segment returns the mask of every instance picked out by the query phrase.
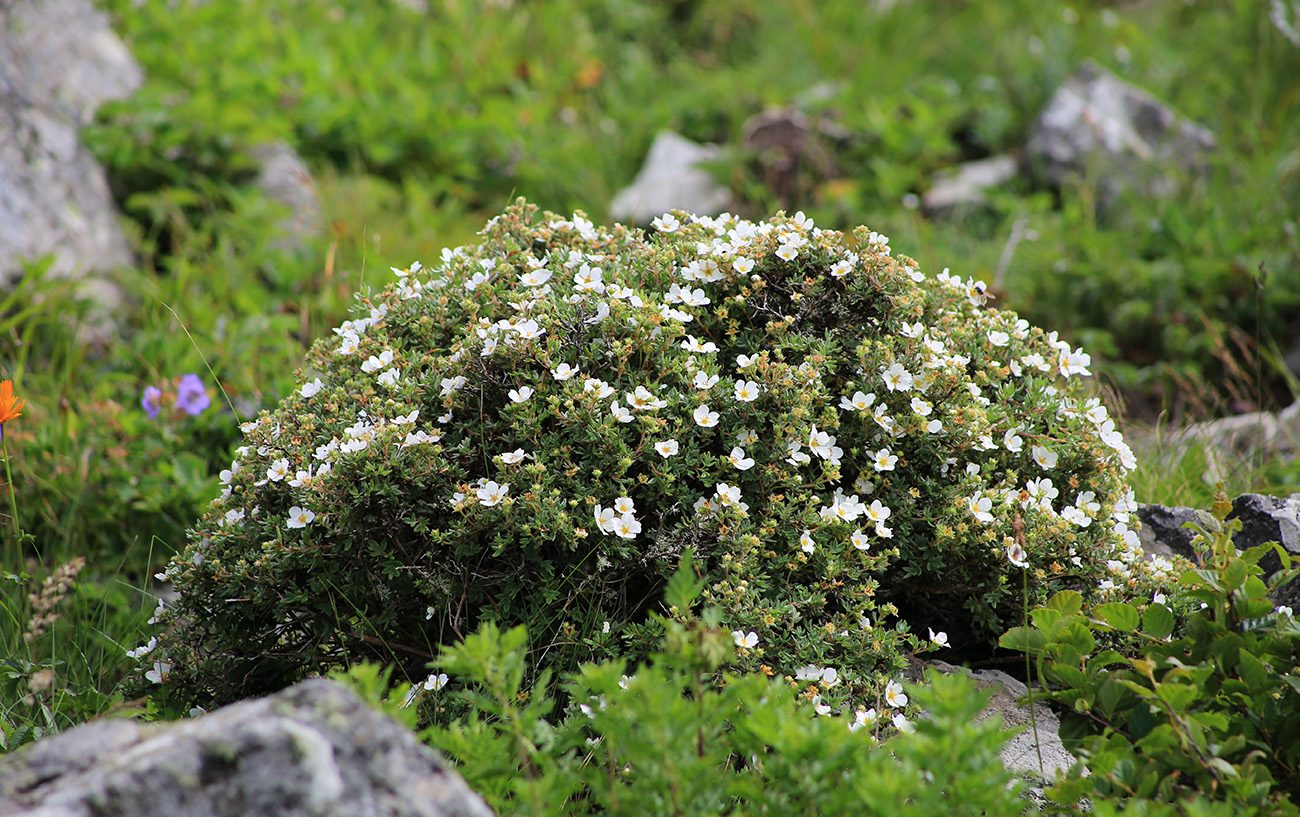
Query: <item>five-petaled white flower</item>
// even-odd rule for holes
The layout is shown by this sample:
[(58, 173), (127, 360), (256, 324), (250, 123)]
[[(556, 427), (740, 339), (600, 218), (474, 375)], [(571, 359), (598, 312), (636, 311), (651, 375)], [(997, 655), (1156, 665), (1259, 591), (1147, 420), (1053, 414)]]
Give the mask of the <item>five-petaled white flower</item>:
[(697, 425), (707, 428), (717, 426), (719, 421), (719, 413), (710, 410), (708, 404), (702, 404), (693, 411), (693, 418)]
[(865, 551), (869, 549), (870, 545), (870, 541), (868, 537), (859, 530), (855, 530), (850, 538), (852, 544), (857, 550)]
[(720, 379), (719, 375), (710, 375), (703, 371), (697, 371), (694, 376), (693, 385), (696, 389), (705, 390), (711, 389)]
[(304, 528), (314, 520), (316, 516), (313, 511), (296, 506), (290, 508), (287, 521), (287, 527), (293, 529), (300, 528)]
[(1018, 429), (1010, 429), (1004, 435), (1004, 446), (1009, 452), (1016, 453), (1021, 452), (1023, 445), (1023, 439), (1016, 434)]
[(878, 450), (873, 456), (873, 463), (875, 470), (880, 471), (894, 470), (898, 457), (894, 455), (887, 448)]
[(631, 411), (625, 407), (616, 402), (611, 404), (611, 412), (618, 422), (623, 423), (629, 423), (633, 421), (633, 415)]
[(162, 684), (167, 678), (170, 671), (173, 666), (171, 662), (157, 661), (153, 663), (153, 668), (145, 673), (145, 678), (150, 682), (156, 684)]
[(746, 451), (741, 447), (737, 446), (732, 449), (728, 458), (732, 465), (739, 470), (747, 470), (753, 467), (755, 462), (753, 458), (746, 456)]
[(946, 632), (940, 632), (936, 633), (934, 630), (927, 628), (929, 631), (929, 635), (930, 641), (940, 647), (948, 648), (949, 644)]
[(528, 400), (535, 391), (530, 387), (525, 385), (517, 389), (511, 389), (508, 393), (509, 398), (515, 403), (522, 403)]
[(1050, 470), (1056, 466), (1058, 459), (1058, 455), (1046, 447), (1036, 445), (1031, 448), (1031, 457), (1037, 465), (1045, 470)]
[(319, 377), (310, 382), (304, 384), (300, 390), (300, 394), (305, 398), (309, 398), (313, 397), (320, 392), (324, 385)]
[(499, 484), (494, 481), (489, 481), (475, 491), (481, 505), (488, 507), (494, 506), (499, 504), (506, 499), (509, 488), (509, 484)]
[(553, 377), (559, 381), (564, 381), (569, 379), (579, 373), (579, 369), (566, 362), (561, 364), (552, 370)]
[(901, 707), (906, 706), (908, 702), (908, 698), (903, 689), (901, 683), (895, 681), (891, 681), (886, 685), (885, 696), (885, 700), (886, 704), (892, 707)]
[(758, 355), (751, 355), (741, 354), (737, 356), (736, 365), (738, 369), (745, 369), (757, 361)]
[(849, 411), (865, 411), (871, 406), (875, 399), (874, 393), (870, 394), (865, 394), (861, 391), (856, 391), (852, 397), (842, 396), (840, 402), (839, 407), (844, 410)]
[(668, 439), (654, 444), (654, 449), (661, 457), (666, 458), (673, 456), (679, 453), (679, 445), (677, 439)]
[(815, 546), (809, 529), (803, 529), (800, 539), (800, 546), (802, 551), (810, 554), (814, 552)]
[(445, 673), (435, 674), (431, 673), (420, 686), (426, 691), (438, 691), (445, 687), (449, 681), (449, 676)]
[(688, 335), (688, 340), (680, 342), (680, 347), (686, 351), (703, 354), (713, 353), (716, 352), (718, 347), (711, 341), (702, 342), (693, 335)]
[(974, 515), (976, 519), (982, 522), (993, 522), (994, 518), (991, 512), (992, 502), (989, 497), (976, 495), (966, 499), (968, 510)]
[(281, 458), (273, 461), (267, 471), (267, 478), (271, 481), (280, 481), (290, 477), (290, 464), (288, 458)]
[(736, 646), (745, 649), (751, 649), (757, 646), (759, 639), (756, 633), (752, 631), (747, 633), (740, 630), (736, 630), (731, 633)]
[(914, 381), (913, 376), (900, 364), (894, 363), (887, 369), (882, 371), (881, 375), (887, 388), (891, 391), (908, 391), (912, 388)]
[(507, 464), (516, 464), (522, 461), (527, 457), (532, 456), (527, 454), (521, 447), (514, 450), (515, 451), (503, 453), (499, 455), (502, 461)]
[(749, 381), (741, 380), (736, 382), (734, 387), (735, 397), (738, 401), (747, 402), (752, 402), (758, 398), (760, 391), (758, 384), (754, 381)]
[(902, 713), (897, 713), (891, 717), (891, 721), (895, 728), (902, 733), (910, 733), (915, 732), (916, 726)]

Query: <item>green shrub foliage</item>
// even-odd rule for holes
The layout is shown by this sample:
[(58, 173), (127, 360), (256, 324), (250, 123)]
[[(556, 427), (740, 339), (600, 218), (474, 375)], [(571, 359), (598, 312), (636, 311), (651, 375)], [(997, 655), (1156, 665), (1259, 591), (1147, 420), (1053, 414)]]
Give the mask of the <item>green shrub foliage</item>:
[[(1224, 522), (1232, 506), (1221, 492), (1214, 507), (1215, 525), (1198, 536), (1202, 564), (1181, 574), (1176, 591), (1140, 606), (1118, 601), (1096, 604), (1084, 615), (1080, 596), (1064, 590), (1032, 613), (1034, 627), (1016, 627), (1002, 637), (1002, 644), (1036, 655), (1039, 676), (1050, 686), (1043, 696), (1063, 705), (1062, 740), (1083, 761), (1048, 794), (1060, 803), (1127, 798), (1187, 805), (1194, 796), (1230, 804), (1244, 814), (1296, 815), (1295, 798), (1300, 789), (1300, 629), (1290, 608), (1277, 608), (1267, 595), (1299, 574), (1284, 549), (1274, 543), (1238, 553), (1231, 540), (1241, 521)], [(1141, 648), (1122, 654), (1097, 642), (1115, 632), (1141, 641)], [(1258, 561), (1268, 552), (1277, 552), (1284, 569), (1264, 583)], [(1176, 608), (1203, 605), (1179, 624)]]
[(741, 647), (736, 665), (811, 684), (837, 707), (875, 697), (906, 654), (933, 643), (908, 631), (947, 633), (952, 645), (987, 645), (1019, 615), (1022, 566), (1034, 599), (1064, 589), (1142, 591), (1158, 576), (1140, 565), (1124, 477), (1134, 458), (1102, 406), (1075, 391), (1089, 356), (987, 303), (983, 285), (947, 273), (929, 277), (866, 227), (847, 234), (819, 229), (801, 214), (760, 223), (668, 214), (648, 234), (538, 212), (521, 201), (487, 224), (479, 244), (446, 251), (437, 267), (398, 270), (395, 284), (361, 301), (359, 315), (312, 348), (303, 385), (274, 411), (244, 425), (246, 441), (223, 480), (226, 487), (169, 570), (181, 599), (164, 613), (166, 651), (151, 659), (156, 676), (199, 698), (227, 699), (283, 684), (307, 672), (370, 656), (418, 664), (487, 620), (529, 627), (534, 665), (568, 672), (584, 661), (645, 655), (662, 631), (646, 614), (660, 606), (663, 582), (689, 546), (703, 567), (705, 602), (718, 606)]

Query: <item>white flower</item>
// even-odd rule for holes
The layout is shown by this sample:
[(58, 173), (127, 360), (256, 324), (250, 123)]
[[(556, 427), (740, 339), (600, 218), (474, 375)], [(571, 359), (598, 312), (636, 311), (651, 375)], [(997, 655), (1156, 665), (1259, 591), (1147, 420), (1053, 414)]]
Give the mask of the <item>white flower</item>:
[(613, 521), (612, 532), (621, 538), (630, 539), (634, 538), (642, 530), (642, 526), (635, 518), (631, 512), (624, 513)]
[(840, 260), (830, 268), (830, 273), (833, 277), (842, 278), (850, 272), (852, 268), (852, 264), (846, 260)]
[(739, 470), (747, 470), (753, 467), (755, 462), (753, 458), (747, 457), (744, 449), (738, 446), (732, 448), (729, 456), (729, 460), (733, 466)]
[(856, 710), (855, 717), (853, 721), (848, 724), (849, 731), (855, 732), (865, 726), (873, 725), (878, 719), (878, 715), (874, 707), (866, 710), (860, 708)]
[(602, 270), (593, 268), (584, 263), (574, 277), (575, 289), (581, 292), (603, 293), (605, 289)]
[(740, 630), (736, 630), (731, 633), (736, 646), (745, 649), (750, 649), (756, 647), (759, 641), (757, 634), (752, 631), (746, 633)]
[(509, 489), (509, 484), (499, 484), (494, 481), (490, 481), (480, 487), (475, 491), (481, 505), (488, 507), (497, 505), (505, 499)]
[(693, 385), (696, 389), (705, 390), (711, 389), (720, 379), (718, 375), (709, 375), (703, 371), (696, 371), (693, 381)]
[(886, 685), (885, 696), (885, 703), (894, 708), (906, 706), (908, 702), (908, 698), (903, 689), (901, 683), (895, 681), (891, 681)]
[(1023, 547), (1014, 542), (1006, 547), (1007, 558), (1014, 566), (1024, 568), (1028, 567), (1027, 555)]
[(736, 364), (737, 368), (742, 370), (748, 367), (757, 361), (758, 355), (749, 355), (741, 354), (737, 356)]
[(718, 347), (711, 341), (702, 343), (693, 335), (688, 335), (688, 340), (680, 342), (680, 348), (690, 352), (705, 354), (716, 352)]
[(748, 381), (742, 380), (736, 382), (734, 388), (736, 400), (744, 402), (751, 402), (757, 399), (760, 393), (759, 385), (754, 381)]
[(867, 536), (858, 530), (855, 530), (850, 538), (852, 544), (857, 550), (865, 551), (869, 549), (870, 545), (870, 541)]
[(142, 657), (146, 655), (156, 648), (157, 644), (157, 637), (151, 637), (149, 642), (135, 649), (127, 651), (127, 656), (134, 659)]
[(356, 353), (359, 348), (360, 339), (356, 334), (350, 333), (342, 335), (342, 341), (336, 350), (336, 354), (343, 355), (351, 355)]
[(681, 225), (678, 219), (670, 213), (665, 214), (652, 220), (652, 226), (659, 231), (670, 233), (675, 232), (679, 229)]
[(743, 275), (747, 275), (753, 270), (755, 263), (752, 259), (744, 256), (738, 256), (732, 260), (732, 266), (735, 271)]
[(396, 368), (392, 368), (380, 375), (377, 379), (378, 383), (388, 388), (393, 388), (397, 386), (400, 381), (400, 370)]
[(679, 453), (679, 445), (677, 440), (672, 439), (658, 442), (654, 444), (654, 449), (661, 457), (666, 458), (673, 456)]
[(1031, 450), (1031, 456), (1035, 463), (1045, 470), (1051, 469), (1057, 464), (1058, 458), (1058, 454), (1043, 446), (1034, 445)]
[(810, 554), (813, 553), (815, 548), (813, 540), (809, 529), (803, 529), (800, 539), (800, 546), (803, 551)]
[(525, 385), (517, 389), (511, 389), (508, 393), (509, 398), (515, 403), (522, 403), (528, 400), (535, 391), (530, 387)]
[(751, 445), (757, 442), (757, 434), (751, 429), (743, 429), (735, 435), (737, 442), (741, 445)]
[(567, 363), (562, 363), (557, 367), (551, 370), (554, 378), (559, 381), (565, 381), (579, 373), (579, 369)]
[(913, 376), (902, 367), (901, 364), (895, 363), (887, 369), (882, 371), (881, 375), (887, 388), (891, 391), (908, 391), (912, 388), (914, 381)]
[(633, 410), (653, 410), (667, 406), (667, 401), (663, 399), (659, 399), (644, 386), (638, 385), (634, 392), (624, 396), (626, 400)]
[(431, 673), (421, 685), (425, 691), (438, 691), (445, 687), (449, 681), (449, 677), (446, 673), (436, 674)]
[(446, 397), (463, 387), (467, 381), (464, 376), (458, 376), (451, 378), (445, 378), (441, 380), (441, 396)]
[(929, 416), (932, 412), (932, 405), (920, 397), (914, 397), (911, 401), (911, 407), (914, 413), (921, 416)]
[(1004, 435), (1004, 446), (1009, 452), (1016, 453), (1021, 452), (1023, 445), (1023, 440), (1016, 433), (1017, 429), (1010, 429)]
[(615, 402), (611, 404), (611, 412), (618, 422), (623, 423), (629, 423), (633, 421), (633, 415), (631, 411)]
[(605, 533), (613, 533), (617, 522), (615, 518), (615, 510), (612, 508), (603, 508), (597, 503), (593, 512), (597, 528)]
[(527, 457), (532, 455), (527, 455), (522, 448), (518, 448), (513, 451), (500, 454), (500, 458), (504, 464), (516, 464), (523, 461)]
[(993, 522), (994, 518), (991, 512), (992, 502), (989, 497), (976, 495), (966, 499), (967, 507), (977, 520), (984, 522)]
[(898, 457), (893, 454), (886, 448), (877, 451), (873, 456), (873, 462), (875, 470), (880, 471), (894, 470)]
[(738, 486), (733, 486), (726, 483), (718, 483), (714, 488), (720, 504), (737, 507), (742, 511), (748, 511), (748, 505), (741, 500), (741, 492)]
[(719, 413), (710, 411), (708, 404), (702, 404), (694, 410), (693, 417), (696, 424), (702, 427), (708, 428), (717, 426), (719, 421)]
[(790, 243), (786, 243), (781, 245), (775, 252), (778, 257), (786, 261), (793, 261), (798, 255), (798, 247)]
[(312, 382), (306, 383), (301, 387), (300, 392), (301, 396), (305, 398), (309, 398), (313, 397), (320, 392), (324, 385), (320, 378), (315, 378)]
[(837, 438), (822, 431), (818, 431), (814, 425), (811, 429), (808, 444), (814, 454), (829, 461), (833, 464), (837, 464), (843, 452), (840, 448), (835, 445)]
[(315, 515), (313, 511), (296, 506), (290, 507), (287, 523), (287, 527), (292, 529), (299, 528), (304, 528), (315, 519)]
[(153, 665), (153, 668), (145, 673), (145, 678), (152, 683), (157, 684), (162, 684), (166, 679), (173, 665), (171, 662), (156, 661)]
[(587, 378), (584, 382), (584, 392), (588, 392), (595, 391), (598, 399), (607, 399), (615, 394), (615, 390), (608, 384), (605, 381), (593, 378)]
[(267, 478), (271, 481), (280, 481), (289, 477), (290, 471), (289, 472), (290, 464), (288, 458), (281, 458), (273, 461), (267, 471)]
[(904, 733), (910, 733), (915, 732), (915, 726), (911, 721), (907, 719), (903, 713), (897, 713), (891, 717), (891, 721), (895, 728)]
[(441, 436), (441, 430), (435, 429), (436, 436), (432, 436), (422, 430), (407, 434), (401, 446), (404, 447), (409, 447), (414, 445), (435, 442), (439, 440)]
[(841, 397), (839, 407), (844, 410), (849, 411), (865, 411), (871, 406), (875, 399), (874, 393), (870, 394), (865, 394), (861, 391), (856, 391), (851, 398), (844, 396)]
[(938, 646), (946, 648), (949, 646), (948, 638), (946, 632), (939, 632), (937, 633), (931, 629), (927, 628), (929, 631), (929, 640)]
[(1003, 347), (1009, 344), (1010, 338), (1008, 333), (995, 330), (991, 330), (986, 334), (990, 344), (996, 347)]
[(552, 276), (551, 272), (547, 270), (538, 268), (531, 271), (519, 277), (520, 283), (526, 287), (539, 287), (547, 283)]
[(884, 505), (877, 498), (865, 511), (865, 515), (868, 520), (876, 524), (878, 530), (881, 525), (891, 516), (892, 511), (889, 507)]

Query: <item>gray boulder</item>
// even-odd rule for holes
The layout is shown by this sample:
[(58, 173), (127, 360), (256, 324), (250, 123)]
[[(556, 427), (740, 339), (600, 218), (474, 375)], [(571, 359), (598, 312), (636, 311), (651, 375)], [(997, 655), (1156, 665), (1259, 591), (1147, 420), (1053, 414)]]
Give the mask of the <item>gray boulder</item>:
[(287, 250), (298, 250), (303, 248), (309, 240), (320, 232), (321, 224), (320, 206), (313, 177), (303, 160), (291, 146), (283, 142), (273, 142), (257, 146), (250, 152), (261, 167), (253, 185), (268, 199), (287, 208), (290, 214), (276, 225), (275, 248)]
[[(128, 96), (142, 83), (141, 69), (88, 0), (3, 0), (0, 4), (0, 289), (23, 272), (26, 263), (52, 256), (50, 275), (74, 279), (132, 264), (133, 258), (126, 236), (118, 222), (104, 172), (78, 140), (78, 129), (90, 121), (100, 103)], [(120, 298), (111, 284), (88, 277), (83, 287), (108, 309)]]
[(1020, 172), (1018, 159), (1010, 155), (1000, 155), (964, 163), (936, 174), (931, 186), (922, 197), (922, 208), (926, 215), (935, 218), (951, 216), (982, 207), (987, 200), (986, 191), (1005, 184), (1016, 178)]
[(672, 210), (679, 209), (699, 215), (717, 216), (731, 208), (731, 194), (702, 164), (718, 159), (721, 150), (715, 145), (701, 145), (670, 131), (662, 131), (656, 136), (643, 166), (631, 185), (618, 192), (609, 205), (609, 216), (616, 221), (648, 226), (654, 218)]
[(1165, 196), (1175, 193), (1182, 178), (1202, 172), (1208, 153), (1216, 148), (1216, 139), (1209, 130), (1185, 118), (1144, 90), (1126, 82), (1095, 63), (1086, 62), (1053, 94), (1036, 122), (1027, 146), (1028, 164), (1050, 184), (1061, 187), (1076, 179), (1096, 184), (1099, 208), (1105, 210), (1127, 190), (1144, 195)]
[[(1240, 520), (1243, 528), (1234, 535), (1234, 544), (1240, 551), (1268, 542), (1278, 542), (1295, 560), (1300, 560), (1300, 493), (1284, 499), (1256, 494), (1243, 494), (1233, 499), (1233, 509), (1228, 518)], [(1195, 561), (1197, 556), (1191, 544), (1197, 532), (1181, 526), (1190, 522), (1212, 531), (1217, 527), (1216, 521), (1206, 512), (1198, 509), (1151, 504), (1139, 506), (1137, 514), (1142, 523), (1139, 534), (1144, 550), (1150, 555), (1179, 555)], [(1276, 603), (1293, 607), (1300, 607), (1300, 578), (1277, 589), (1273, 595)], [(1281, 569), (1281, 562), (1275, 553), (1269, 553), (1260, 562), (1266, 577)]]
[(493, 812), (436, 753), (420, 744), (410, 731), (376, 711), (344, 687), (322, 679), (312, 679), (268, 698), (238, 703), (193, 720), (167, 725), (146, 725), (124, 720), (100, 720), (40, 741), (0, 759), (0, 814), (15, 817), (313, 817), (487, 817)]

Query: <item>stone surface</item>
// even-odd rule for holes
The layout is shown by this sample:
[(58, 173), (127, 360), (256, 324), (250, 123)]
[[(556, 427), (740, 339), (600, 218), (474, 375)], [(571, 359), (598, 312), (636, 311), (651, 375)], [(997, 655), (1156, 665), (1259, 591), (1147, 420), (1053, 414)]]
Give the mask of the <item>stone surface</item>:
[(931, 188), (922, 196), (922, 208), (928, 217), (947, 217), (968, 209), (982, 206), (987, 199), (986, 190), (1005, 184), (1019, 175), (1019, 162), (1014, 156), (1001, 155), (964, 163), (935, 175)]
[[(1300, 492), (1285, 499), (1255, 494), (1243, 494), (1233, 499), (1233, 509), (1228, 518), (1241, 520), (1242, 528), (1234, 537), (1234, 543), (1240, 551), (1268, 542), (1277, 541), (1296, 559), (1300, 561)], [(1212, 531), (1217, 524), (1207, 512), (1192, 508), (1149, 504), (1140, 506), (1136, 514), (1142, 523), (1139, 534), (1144, 550), (1150, 555), (1179, 555), (1195, 561), (1197, 556), (1191, 544), (1197, 532), (1181, 527), (1191, 521)], [(1293, 607), (1300, 605), (1300, 578), (1276, 590), (1272, 597), (1276, 603)], [(1274, 552), (1259, 561), (1266, 577), (1281, 568), (1280, 561)]]
[(996, 670), (972, 670), (938, 661), (926, 661), (926, 663), (945, 673), (963, 672), (974, 680), (979, 689), (994, 687), (994, 694), (978, 719), (979, 723), (995, 715), (1000, 716), (1002, 723), (1009, 729), (1019, 730), (1002, 751), (1002, 760), (1007, 769), (1021, 777), (1030, 776), (1049, 782), (1054, 781), (1058, 772), (1063, 774), (1076, 762), (1076, 758), (1063, 746), (1059, 736), (1060, 721), (1045, 703), (1035, 703), (1032, 718), (1028, 707), (1018, 701), (1028, 694), (1028, 686), (1006, 673)]
[(298, 817), (489, 817), (493, 812), (436, 753), (421, 745), (409, 730), (377, 712), (339, 684), (314, 678), (268, 698), (237, 703), (197, 719), (168, 725), (146, 725), (124, 720), (97, 721), (37, 742), (0, 759), (0, 814), (13, 817), (239, 817), (246, 815)]
[(1194, 175), (1202, 169), (1207, 153), (1215, 149), (1217, 141), (1210, 131), (1182, 116), (1144, 90), (1125, 81), (1096, 64), (1087, 61), (1053, 94), (1036, 122), (1026, 149), (1029, 166), (1056, 187), (1079, 178), (1096, 185), (1099, 207), (1106, 210), (1126, 189), (1146, 195), (1166, 196), (1178, 189), (1180, 176)]
[(260, 164), (260, 171), (254, 184), (267, 198), (288, 208), (290, 214), (276, 225), (278, 236), (275, 245), (278, 249), (295, 250), (303, 248), (309, 239), (319, 233), (321, 226), (320, 205), (311, 173), (295, 150), (285, 142), (274, 142), (255, 147), (252, 151), (253, 158)]
[[(100, 103), (129, 95), (141, 83), (141, 70), (88, 0), (0, 0), (0, 288), (23, 272), (24, 264), (52, 255), (50, 275), (81, 280), (85, 275), (132, 264), (132, 253), (113, 206), (104, 171), (79, 142), (78, 128), (91, 120)], [(110, 310), (119, 300), (115, 289), (106, 282), (87, 277), (83, 287)]]
[(675, 209), (702, 215), (717, 216), (731, 208), (731, 194), (702, 164), (719, 158), (719, 148), (715, 145), (701, 145), (670, 131), (662, 131), (656, 136), (644, 164), (632, 184), (615, 195), (609, 206), (610, 217), (619, 222), (648, 226), (653, 218)]

